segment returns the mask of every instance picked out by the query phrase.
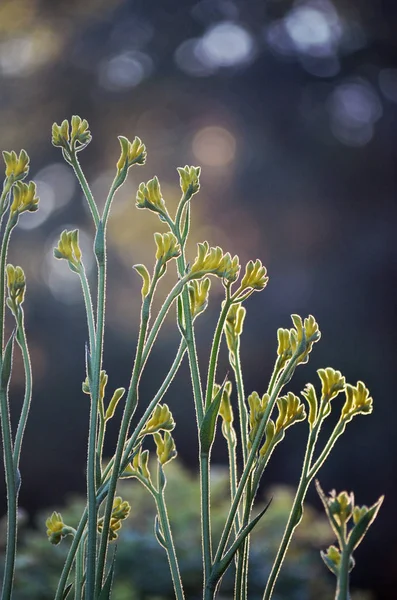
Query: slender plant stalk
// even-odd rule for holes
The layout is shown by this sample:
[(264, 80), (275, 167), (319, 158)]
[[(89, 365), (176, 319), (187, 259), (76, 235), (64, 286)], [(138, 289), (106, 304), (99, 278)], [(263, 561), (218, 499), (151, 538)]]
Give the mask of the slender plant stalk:
[(278, 576), (293, 534), (302, 517), (303, 509), (303, 502), (308, 488), (311, 481), (309, 474), (311, 462), (318, 435), (318, 428), (313, 428), (310, 433), (304, 459), (301, 478), (296, 492), (292, 508), (290, 512), (285, 531), (269, 576), (263, 597), (263, 600), (268, 600), (271, 598), (275, 585)]
[(87, 486), (88, 508), (88, 527), (87, 550), (86, 583), (86, 595), (87, 599), (94, 598), (95, 580), (97, 557), (97, 527), (96, 476), (98, 411), (99, 403), (100, 377), (102, 362), (104, 325), (105, 315), (105, 292), (106, 272), (105, 261), (98, 262), (98, 288), (97, 321), (94, 368), (92, 384), (91, 403), (87, 466)]
[[(178, 562), (177, 558), (167, 511), (163, 487), (159, 486), (160, 490), (156, 491), (154, 495), (156, 502), (157, 509), (162, 531), (166, 545), (166, 550), (173, 582), (176, 600), (184, 600), (185, 596), (184, 595)], [(163, 468), (159, 465), (159, 470)]]
[(76, 554), (75, 575), (75, 600), (82, 600), (83, 596), (84, 574), (84, 567), (85, 545), (85, 536), (83, 535)]
[(80, 184), (89, 207), (93, 218), (96, 229), (97, 230), (100, 219), (99, 212), (94, 199), (93, 195), (91, 191), (88, 183), (84, 174), (82, 170), (76, 153), (72, 155), (70, 163), (74, 170), (77, 178)]
[(6, 226), (3, 239), (1, 244), (0, 259), (0, 348), (1, 356), (3, 356), (4, 334), (5, 308), (5, 271), (9, 242), (13, 226), (12, 227), (9, 221)]
[[(0, 405), (1, 425), (3, 445), (3, 456), (5, 471), (5, 475), (7, 494), (7, 538), (4, 577), (2, 589), (2, 600), (10, 600), (12, 592), (15, 562), (17, 531), (17, 514), (18, 492), (16, 482), (16, 473), (14, 464), (12, 434), (9, 410), (8, 390), (0, 386)], [(8, 220), (1, 246), (0, 257), (0, 341), (1, 363), (3, 362), (4, 355), (3, 351), (4, 337), (5, 295), (5, 267), (9, 242), (12, 229), (13, 228)]]
[(91, 294), (84, 266), (82, 264), (79, 274), (80, 279), (82, 287), (87, 319), (90, 352), (91, 356), (95, 356), (95, 327), (93, 307), (92, 301)]
[[(137, 442), (141, 432), (145, 425), (147, 420), (153, 411), (155, 407), (162, 398), (166, 392), (181, 364), (186, 348), (185, 340), (182, 340), (174, 361), (163, 383), (135, 428), (132, 436), (126, 446), (121, 465), (121, 470), (125, 469), (128, 463), (132, 451)], [(83, 513), (77, 531), (70, 548), (68, 554), (61, 576), (58, 586), (55, 600), (61, 600), (80, 540), (85, 528), (87, 521), (88, 511), (86, 507)], [(112, 458), (104, 470), (102, 477), (102, 484), (97, 493), (97, 504), (100, 505), (107, 495), (109, 482), (106, 480), (111, 470), (114, 463)]]
[(14, 458), (14, 466), (16, 471), (19, 467), (19, 463), (21, 448), (27, 420), (30, 408), (32, 393), (32, 377), (31, 364), (24, 326), (22, 310), (21, 313), (17, 332), (16, 339), (21, 349), (23, 359), (25, 378), (25, 390), (23, 403), (21, 412), (15, 437), (13, 454)]
[(5, 474), (7, 493), (7, 540), (5, 562), (4, 575), (1, 600), (10, 600), (12, 593), (16, 549), (17, 529), (17, 494), (14, 465), (10, 417), (8, 403), (8, 394), (6, 389), (0, 387), (1, 428), (2, 432)]
[(345, 543), (343, 543), (341, 549), (341, 561), (339, 567), (337, 581), (337, 587), (335, 600), (350, 600), (349, 585), (349, 563), (350, 555)]
[(268, 420), (281, 390), (287, 381), (288, 382), (296, 366), (297, 361), (301, 352), (301, 348), (297, 348), (274, 388), (263, 416), (256, 435), (244, 469), (237, 488), (235, 497), (230, 509), (228, 515), (221, 537), (215, 557), (214, 562), (218, 563), (223, 555), (231, 530), (236, 512), (253, 466), (261, 442), (263, 437)]
[(114, 497), (119, 476), (121, 463), (125, 444), (131, 420), (137, 404), (138, 396), (138, 387), (142, 369), (142, 360), (147, 329), (150, 316), (150, 307), (155, 288), (157, 284), (159, 273), (158, 269), (156, 269), (149, 291), (142, 304), (141, 317), (137, 349), (131, 380), (128, 392), (114, 459), (112, 474), (109, 481), (109, 487), (105, 510), (103, 526), (101, 537), (97, 568), (96, 591), (99, 593), (102, 583), (106, 559), (109, 529)]

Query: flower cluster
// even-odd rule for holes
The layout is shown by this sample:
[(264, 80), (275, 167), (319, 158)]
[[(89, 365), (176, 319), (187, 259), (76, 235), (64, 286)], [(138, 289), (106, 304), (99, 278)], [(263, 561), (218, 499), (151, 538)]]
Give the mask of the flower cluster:
[[(122, 521), (126, 519), (130, 513), (131, 507), (127, 501), (123, 501), (121, 497), (118, 496), (114, 498), (111, 517), (109, 528), (109, 541), (113, 541), (117, 539), (118, 535), (118, 531), (120, 530), (122, 525)], [(102, 534), (104, 518), (105, 517), (101, 517), (98, 521), (98, 531)]]
[(5, 173), (6, 177), (11, 179), (13, 182), (18, 181), (26, 177), (29, 171), (29, 157), (25, 150), (22, 149), (19, 154), (19, 157), (14, 151), (8, 152), (3, 150), (3, 157), (6, 165), (6, 169)]
[(81, 259), (82, 255), (78, 240), (78, 229), (70, 231), (64, 230), (61, 234), (60, 239), (56, 248), (54, 248), (54, 256), (58, 259), (65, 259), (67, 260), (72, 271), (78, 272), (81, 264)]
[(224, 253), (220, 247), (209, 247), (208, 242), (198, 243), (198, 255), (191, 268), (189, 274), (190, 279), (200, 278), (204, 275), (209, 274), (215, 275), (221, 278), (230, 284), (234, 282), (238, 276), (240, 268), (238, 256), (231, 257), (230, 253)]
[(200, 188), (199, 178), (200, 176), (201, 168), (199, 167), (190, 166), (186, 165), (185, 167), (176, 168), (180, 176), (180, 186), (182, 191), (186, 196), (190, 197), (194, 194), (198, 192)]

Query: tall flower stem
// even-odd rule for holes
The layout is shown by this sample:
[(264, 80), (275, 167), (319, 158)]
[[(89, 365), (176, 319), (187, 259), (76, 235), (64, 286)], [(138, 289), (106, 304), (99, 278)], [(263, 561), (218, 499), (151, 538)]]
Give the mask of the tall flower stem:
[[(176, 600), (184, 600), (185, 596), (184, 595), (180, 573), (179, 567), (174, 544), (164, 496), (164, 486), (159, 484), (159, 489), (154, 494), (155, 499), (160, 523), (165, 542), (167, 555), (174, 587)], [(159, 480), (161, 479), (160, 470), (162, 469), (162, 465), (158, 464), (159, 474)]]

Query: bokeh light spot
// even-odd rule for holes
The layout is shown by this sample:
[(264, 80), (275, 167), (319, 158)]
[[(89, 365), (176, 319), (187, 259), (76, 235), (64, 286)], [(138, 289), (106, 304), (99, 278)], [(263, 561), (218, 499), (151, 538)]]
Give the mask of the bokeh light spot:
[(145, 78), (149, 76), (153, 68), (153, 61), (148, 55), (142, 52), (134, 51), (122, 53), (109, 59), (109, 58), (101, 62), (99, 68), (99, 81), (101, 86), (111, 91), (122, 91), (139, 85)]
[(194, 137), (192, 145), (193, 152), (201, 164), (217, 167), (225, 166), (234, 160), (236, 151), (236, 139), (227, 129), (217, 126), (208, 126), (198, 131)]
[(334, 134), (340, 141), (349, 145), (358, 146), (362, 146), (369, 142), (373, 134), (373, 125), (382, 116), (382, 106), (379, 98), (375, 90), (364, 80), (343, 83), (337, 86), (332, 93), (328, 102), (328, 108), (331, 118), (331, 127)]
[(202, 63), (210, 67), (232, 67), (250, 62), (254, 54), (254, 41), (252, 35), (243, 27), (232, 22), (226, 21), (209, 28), (195, 49), (196, 55)]
[(342, 34), (342, 27), (338, 16), (332, 3), (323, 0), (320, 2), (303, 4), (292, 9), (285, 18), (285, 24), (286, 30), (295, 46), (298, 52), (306, 53), (315, 56), (324, 56), (333, 54)]

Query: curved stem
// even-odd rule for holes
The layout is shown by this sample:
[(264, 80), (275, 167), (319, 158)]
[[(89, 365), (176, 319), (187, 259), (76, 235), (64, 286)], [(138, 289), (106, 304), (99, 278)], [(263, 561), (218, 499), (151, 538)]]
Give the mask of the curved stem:
[(235, 375), (237, 391), (239, 412), (240, 430), (243, 459), (243, 464), (246, 464), (248, 453), (248, 413), (245, 401), (245, 396), (242, 372), (240, 354), (239, 350), (240, 342), (239, 340), (236, 350), (233, 354), (234, 360), (232, 366)]
[(21, 349), (22, 353), (25, 377), (25, 391), (23, 403), (19, 421), (15, 438), (13, 456), (14, 464), (14, 468), (18, 470), (22, 442), (30, 407), (32, 392), (32, 377), (31, 364), (24, 326), (22, 308), (18, 325), (18, 329), (16, 339)]
[(10, 237), (13, 227), (8, 220), (5, 230), (4, 237), (2, 241), (0, 255), (0, 350), (1, 356), (3, 355), (4, 333), (5, 303), (5, 271), (7, 256), (8, 249)]
[(215, 376), (220, 345), (224, 326), (229, 309), (231, 305), (229, 294), (228, 293), (223, 305), (217, 324), (214, 335), (211, 351), (207, 381), (207, 385), (205, 403), (205, 407), (209, 406), (212, 400), (214, 383), (215, 383)]
[(91, 295), (89, 286), (86, 274), (83, 264), (81, 262), (81, 268), (79, 271), (79, 275), (82, 287), (83, 294), (85, 305), (87, 318), (87, 322), (89, 337), (90, 351), (92, 357), (95, 353), (95, 327), (94, 320), (93, 307)]
[[(184, 595), (178, 562), (177, 558), (167, 511), (164, 495), (164, 489), (155, 493), (155, 497), (159, 519), (166, 546), (166, 550), (173, 582), (176, 600), (184, 600), (185, 596)], [(160, 464), (158, 468), (162, 468)]]
[(280, 545), (268, 579), (263, 597), (263, 600), (270, 600), (286, 553), (293, 534), (302, 517), (303, 509), (303, 502), (308, 488), (311, 481), (310, 477), (308, 476), (311, 462), (318, 434), (317, 429), (312, 429), (310, 433), (303, 464), (301, 478), (295, 496), (293, 504), (283, 536), (282, 540)]
[(301, 348), (298, 348), (275, 385), (257, 432), (237, 489), (236, 494), (230, 509), (228, 515), (221, 537), (215, 557), (214, 562), (219, 562), (222, 556), (230, 534), (234, 519), (236, 513), (249, 476), (254, 463), (257, 458), (257, 453), (263, 437), (267, 423), (279, 394), (286, 382), (288, 382), (296, 366), (297, 361), (301, 352)]
[(7, 538), (4, 575), (1, 600), (10, 600), (12, 595), (13, 579), (14, 575), (17, 531), (17, 504), (18, 496), (16, 486), (12, 442), (11, 428), (8, 401), (8, 391), (0, 386), (0, 397), (1, 425), (3, 444), (5, 474), (7, 493)]
[(96, 564), (97, 562), (97, 527), (96, 476), (98, 415), (100, 380), (100, 376), (102, 363), (103, 345), (104, 322), (105, 318), (105, 294), (106, 272), (105, 262), (98, 262), (98, 291), (96, 339), (94, 361), (94, 368), (92, 380), (91, 401), (87, 465), (87, 482), (88, 516), (87, 558), (86, 575), (86, 592), (87, 598), (94, 598)]
[(92, 193), (89, 187), (89, 185), (82, 170), (76, 154), (75, 152), (71, 157), (70, 163), (74, 170), (77, 178), (80, 184), (90, 209), (94, 222), (96, 228), (97, 228), (100, 220), (98, 208), (97, 207)]

